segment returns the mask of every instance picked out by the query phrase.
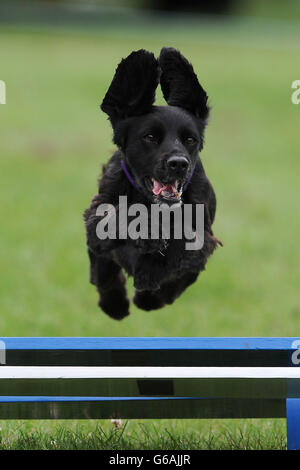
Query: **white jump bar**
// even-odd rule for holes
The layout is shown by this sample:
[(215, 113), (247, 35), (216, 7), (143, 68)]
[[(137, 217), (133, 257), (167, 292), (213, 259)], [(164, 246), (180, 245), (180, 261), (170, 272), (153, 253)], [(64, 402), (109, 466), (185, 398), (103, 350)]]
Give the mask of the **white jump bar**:
[(0, 366), (0, 385), (2, 379), (105, 379), (109, 378), (114, 379), (177, 379), (220, 379), (225, 378), (266, 379), (270, 378), (281, 379), (300, 379), (300, 368), (294, 367), (101, 367), (51, 366)]
[(300, 398), (300, 368), (296, 367), (119, 367), (35, 366), (0, 366), (0, 395), (5, 396), (94, 396), (127, 397), (152, 396), (197, 397), (224, 398), (254, 398), (273, 399)]

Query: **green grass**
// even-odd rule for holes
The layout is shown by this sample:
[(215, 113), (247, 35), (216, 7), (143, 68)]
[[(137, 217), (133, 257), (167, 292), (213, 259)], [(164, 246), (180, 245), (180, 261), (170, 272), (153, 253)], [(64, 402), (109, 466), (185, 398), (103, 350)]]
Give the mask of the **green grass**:
[[(300, 160), (298, 155), (300, 107), (291, 104), (291, 82), (298, 78), (299, 28), (251, 23), (249, 30), (236, 20), (233, 24), (191, 25), (149, 24), (116, 30), (111, 26), (99, 30), (7, 27), (0, 30), (1, 70), (0, 77), (7, 84), (7, 104), (0, 107), (0, 212), (1, 216), (0, 247), (0, 330), (2, 336), (295, 336), (300, 328), (300, 252), (298, 248), (299, 220), (299, 184)], [(88, 284), (88, 269), (82, 213), (95, 192), (101, 165), (113, 152), (110, 126), (98, 107), (121, 57), (141, 47), (158, 52), (163, 45), (177, 46), (193, 63), (201, 82), (208, 92), (213, 110), (202, 157), (207, 172), (216, 189), (218, 205), (214, 234), (224, 242), (224, 248), (218, 249), (197, 282), (174, 305), (147, 314), (132, 306), (130, 317), (121, 322), (111, 320), (97, 309), (95, 289)], [(118, 447), (123, 448), (160, 446), (186, 448), (283, 447), (284, 425), (271, 420), (264, 421), (202, 422), (197, 420), (178, 422), (130, 422), (123, 433), (111, 431), (110, 423), (28, 423), (2, 422), (2, 448), (51, 448), (51, 440), (59, 447)], [(139, 433), (141, 428), (147, 429), (148, 435)], [(112, 439), (104, 438), (101, 429)]]
[(285, 426), (282, 420), (241, 420), (237, 422), (230, 420), (220, 421), (206, 420), (169, 420), (153, 421), (131, 420), (122, 422), (121, 427), (117, 429), (111, 422), (79, 421), (36, 421), (0, 422), (0, 450), (16, 449), (20, 450), (37, 449), (64, 450), (62, 449), (79, 450), (129, 450), (144, 449), (167, 450), (211, 450), (215, 449), (230, 450), (259, 450), (286, 449)]

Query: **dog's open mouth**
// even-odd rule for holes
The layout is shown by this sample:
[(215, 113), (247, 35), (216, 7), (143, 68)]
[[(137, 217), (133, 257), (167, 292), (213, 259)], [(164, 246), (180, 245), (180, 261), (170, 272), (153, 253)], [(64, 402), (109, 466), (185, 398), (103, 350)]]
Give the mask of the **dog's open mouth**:
[(182, 183), (178, 180), (168, 183), (163, 183), (153, 178), (147, 178), (147, 185), (148, 189), (152, 192), (155, 198), (161, 199), (165, 199), (169, 200), (178, 201), (181, 199), (182, 191)]

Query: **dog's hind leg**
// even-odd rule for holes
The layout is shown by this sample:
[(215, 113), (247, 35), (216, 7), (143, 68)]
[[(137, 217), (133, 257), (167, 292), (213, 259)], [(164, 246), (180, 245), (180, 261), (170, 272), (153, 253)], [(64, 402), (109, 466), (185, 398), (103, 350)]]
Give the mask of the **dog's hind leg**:
[(121, 268), (110, 256), (96, 256), (89, 250), (90, 264), (90, 282), (96, 286), (100, 296), (98, 304), (101, 309), (112, 318), (120, 320), (129, 315), (129, 301), (127, 297), (126, 286), (126, 280)]
[(165, 304), (171, 304), (184, 292), (187, 287), (195, 282), (199, 274), (191, 272), (192, 273), (187, 273), (178, 279), (176, 280), (167, 282), (163, 284), (160, 289), (160, 296), (162, 300), (163, 300)]
[(133, 301), (138, 308), (148, 311), (157, 309), (162, 308), (165, 304), (164, 300), (163, 300), (159, 294), (159, 290), (157, 291), (152, 291), (146, 290), (140, 291), (136, 290), (134, 296)]
[(184, 291), (188, 286), (195, 282), (196, 278), (197, 280), (198, 273), (187, 273), (180, 278), (172, 281), (164, 282), (158, 290), (152, 291), (147, 290), (141, 291), (136, 290), (134, 296), (133, 301), (138, 308), (148, 311), (158, 309), (162, 307), (167, 304), (172, 304)]

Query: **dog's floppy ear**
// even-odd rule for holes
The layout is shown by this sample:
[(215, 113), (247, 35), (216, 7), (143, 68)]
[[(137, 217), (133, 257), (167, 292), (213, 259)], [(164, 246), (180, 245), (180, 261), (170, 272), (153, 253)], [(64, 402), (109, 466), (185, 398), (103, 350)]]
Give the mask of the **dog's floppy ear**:
[(205, 120), (208, 116), (209, 112), (209, 108), (207, 104), (208, 97), (205, 91), (201, 86), (191, 64), (187, 60), (179, 51), (173, 48), (163, 48), (160, 53), (159, 62), (162, 72), (160, 79), (163, 95), (168, 104), (172, 106), (177, 106), (185, 109), (199, 118)]
[(158, 61), (151, 52), (142, 49), (133, 52), (126, 58), (121, 61), (116, 70), (115, 75), (101, 105), (101, 110), (108, 114), (110, 120), (113, 126), (120, 120), (131, 116), (145, 114), (150, 110), (155, 98), (155, 93), (159, 80), (159, 72)]

